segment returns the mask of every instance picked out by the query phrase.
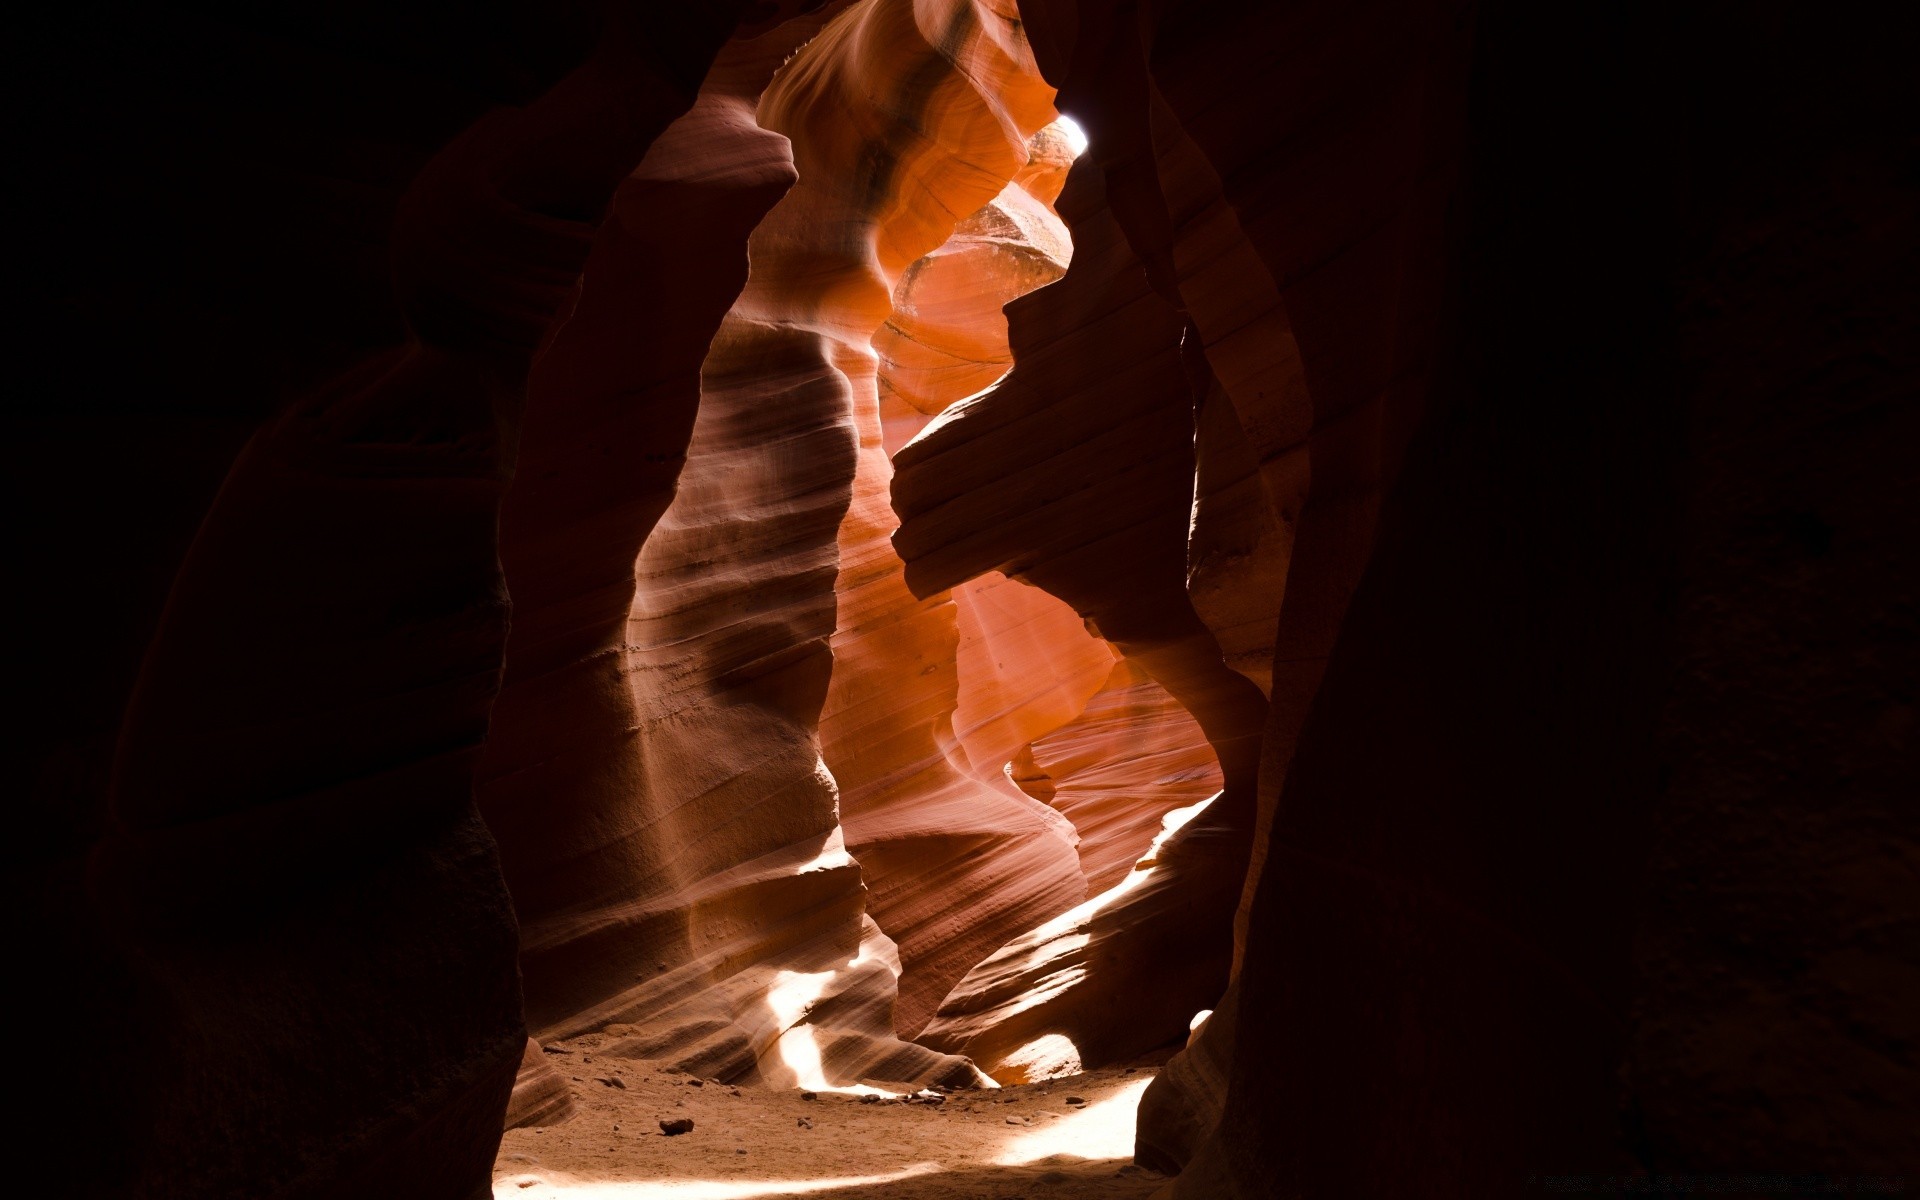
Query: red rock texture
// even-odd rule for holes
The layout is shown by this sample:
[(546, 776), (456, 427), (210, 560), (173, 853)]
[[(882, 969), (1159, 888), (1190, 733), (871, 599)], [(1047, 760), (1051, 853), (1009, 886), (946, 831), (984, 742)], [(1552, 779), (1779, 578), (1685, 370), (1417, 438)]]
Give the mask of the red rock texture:
[(504, 1118), (504, 1128), (511, 1129), (562, 1123), (576, 1115), (577, 1109), (565, 1078), (553, 1066), (537, 1041), (527, 1038)]
[[(482, 809), (499, 838), (521, 922), (522, 965), (531, 1025), (540, 1036), (563, 1035), (631, 1000), (637, 988), (675, 970), (682, 990), (708, 982), (703, 947), (713, 934), (690, 920), (702, 875), (719, 875), (751, 854), (698, 870), (699, 827), (675, 819), (688, 779), (672, 747), (639, 736), (651, 718), (629, 634), (641, 547), (671, 502), (693, 433), (707, 348), (747, 278), (747, 238), (795, 179), (787, 143), (754, 123), (753, 108), (774, 70), (819, 24), (795, 22), (760, 38), (734, 42), (723, 52), (693, 109), (668, 129), (620, 190), (595, 252), (577, 310), (538, 368), (522, 441), (522, 466), (502, 517), (502, 555), (515, 600), (515, 623), (480, 792)], [(680, 294), (664, 313), (657, 297), (670, 287)]]
[[(1660, 704), (1661, 662), (1723, 715), (1743, 706), (1724, 686), (1744, 678), (1760, 722), (1825, 703), (1763, 682), (1784, 644), (1744, 642), (1729, 630), (1788, 623), (1820, 662), (1801, 589), (1776, 573), (1755, 589), (1731, 582), (1771, 504), (1857, 512), (1845, 490), (1811, 484), (1820, 469), (1767, 466), (1770, 437), (1816, 463), (1838, 448), (1786, 413), (1840, 404), (1830, 380), (1766, 389), (1718, 375), (1702, 390), (1660, 356), (1664, 328), (1717, 364), (1741, 338), (1771, 339), (1763, 356), (1798, 360), (1783, 296), (1742, 303), (1732, 327), (1716, 302), (1663, 318), (1662, 288), (1699, 286), (1673, 255), (1671, 193), (1626, 182), (1663, 121), (1730, 81), (1749, 99), (1707, 102), (1703, 123), (1717, 134), (1765, 125), (1774, 104), (1811, 106), (1786, 122), (1813, 180), (1886, 159), (1878, 84), (1830, 85), (1841, 37), (1810, 22), (1753, 36), (1779, 56), (1795, 36), (1812, 36), (1818, 65), (1802, 99), (1756, 103), (1757, 74), (1682, 83), (1710, 24), (1658, 27), (1619, 15), (1597, 26), (1511, 9), (1184, 6), (1115, 21), (1093, 6), (1028, 5), (1042, 68), (1107, 149), (1113, 207), (1157, 283), (1186, 302), (1255, 452), (1272, 469), (1304, 434), (1305, 503), (1289, 515), (1283, 481), (1263, 470), (1282, 521), (1297, 519), (1278, 631), (1252, 880), (1235, 989), (1143, 1105), (1142, 1153), (1167, 1166), (1190, 1162), (1173, 1195), (1506, 1194), (1558, 1162), (1627, 1170), (1797, 1163), (1894, 1162), (1888, 1127), (1862, 1107), (1730, 1064), (1762, 1043), (1828, 1047), (1877, 1104), (1911, 1091), (1911, 1074), (1825, 1039), (1816, 1007), (1889, 1030), (1855, 980), (1868, 961), (1890, 996), (1906, 971), (1861, 924), (1876, 888), (1835, 886), (1828, 868), (1808, 866), (1826, 918), (1849, 930), (1846, 969), (1814, 948), (1838, 944), (1794, 922), (1730, 932), (1767, 905), (1782, 855), (1721, 855), (1693, 788), (1710, 778), (1729, 830), (1877, 808), (1885, 761), (1818, 797), (1785, 784), (1774, 755), (1740, 735), (1700, 735), (1699, 712)], [(1727, 206), (1767, 212), (1737, 238), (1791, 226), (1795, 236), (1696, 249), (1724, 287), (1751, 268), (1850, 284), (1868, 327), (1889, 281), (1848, 250), (1891, 224), (1821, 225), (1836, 193), (1802, 181)], [(1213, 288), (1181, 246), (1193, 150), (1205, 157), (1245, 241), (1212, 260), (1258, 258), (1291, 334), (1232, 340), (1206, 332)], [(1273, 379), (1299, 379), (1307, 423), (1271, 441), (1243, 388), (1262, 342)], [(1717, 614), (1663, 642), (1674, 553), (1679, 578)], [(1887, 644), (1866, 607), (1827, 617), (1857, 647)], [(1752, 397), (1740, 452), (1719, 437), (1732, 408), (1712, 389)], [(1663, 834), (1650, 893), (1634, 889), (1652, 811)], [(1654, 746), (1712, 765), (1662, 783)], [(1842, 351), (1860, 408), (1883, 375)], [(1792, 984), (1776, 968), (1793, 953), (1829, 965)], [(1227, 77), (1261, 77), (1275, 86), (1222, 103)], [(1739, 966), (1710, 948), (1722, 937), (1762, 951)], [(1817, 859), (1858, 863), (1828, 827)], [(1731, 1101), (1736, 1075), (1769, 1098), (1756, 1109)], [(1622, 1105), (1616, 1079), (1631, 1045), (1637, 1089)], [(1846, 128), (1844, 152), (1806, 131), (1825, 120)], [(1600, 230), (1546, 259), (1561, 230)], [(1795, 1129), (1785, 1144), (1758, 1131), (1776, 1118)], [(1632, 66), (1588, 50), (1633, 45)], [(1824, 516), (1804, 542), (1825, 558)]]
[[(34, 1119), (85, 1135), (79, 1190), (141, 1196), (480, 1196), (502, 1124), (565, 1119), (565, 1092), (528, 1032), (768, 1085), (1030, 1079), (1179, 1044), (1142, 1105), (1139, 1150), (1177, 1197), (1512, 1195), (1530, 1178), (1604, 1171), (1900, 1173), (1920, 1092), (1914, 1065), (1912, 646), (1915, 245), (1907, 40), (1832, 10), (1050, 0), (848, 0), (799, 18), (679, 5), (34, 13), (24, 61), (27, 335), (9, 525), (21, 604), (10, 760), (27, 783), (8, 839), (28, 1037), (67, 1059), (32, 1071)], [(1072, 173), (1052, 120), (1057, 103), (1093, 135)]]
[[(996, 569), (1024, 578), (1064, 600), (1179, 701), (1204, 731), (1223, 772), (1224, 798), (1171, 842), (1151, 887), (1132, 888), (1114, 904), (1089, 900), (1061, 937), (1037, 931), (983, 962), (958, 984), (925, 1036), (928, 1044), (973, 1055), (989, 1070), (1037, 1036), (1065, 1037), (1088, 1065), (1114, 1061), (1174, 1039), (1224, 985), (1231, 946), (1228, 924), (1251, 825), (1261, 699), (1256, 687), (1226, 667), (1218, 644), (1194, 611), (1186, 589), (1186, 540), (1193, 490), (1194, 393), (1181, 346), (1186, 323), (1153, 289), (1104, 203), (1104, 174), (1083, 159), (1073, 170), (1058, 205), (1074, 236), (1074, 259), (1064, 279), (1009, 306), (1016, 369), (994, 390), (951, 409), (895, 455), (894, 505), (903, 519), (893, 542), (907, 564), (907, 583), (922, 594)], [(1120, 1015), (1104, 996), (1141, 993), (1148, 974), (1156, 978), (1154, 1004)], [(1008, 997), (1050, 978), (1060, 982), (1040, 1005), (1008, 1005)]]
[[(871, 339), (887, 319), (894, 280), (954, 231), (932, 208), (983, 213), (971, 240), (1016, 265), (1045, 206), (1017, 189), (989, 204), (1028, 159), (1025, 135), (1051, 119), (1049, 93), (1018, 48), (984, 33), (1001, 16), (964, 3), (940, 13), (874, 2), (737, 47), (708, 81), (706, 100), (661, 141), (625, 191), (580, 308), (537, 382), (550, 399), (546, 425), (529, 424), (525, 506), (508, 508), (509, 577), (527, 579), (486, 799), (521, 911), (530, 1021), (543, 1037), (622, 1027), (621, 1049), (730, 1079), (787, 1079), (817, 1028), (831, 1083), (972, 1078), (963, 1063), (892, 1040), (893, 1028), (915, 1029), (960, 971), (1008, 937), (1084, 896), (1067, 824), (1005, 783), (986, 787), (947, 763), (940, 742), (942, 680), (918, 672), (929, 647), (952, 662), (952, 605), (924, 607), (861, 555), (869, 544), (885, 554), (884, 466)], [(744, 243), (748, 253), (665, 322), (629, 332), (648, 295)], [(1009, 843), (1012, 861), (990, 867), (992, 887), (966, 873), (989, 864), (982, 842)], [(824, 693), (836, 607), (840, 691)], [(1010, 276), (1013, 288), (1048, 263), (1048, 246)], [(860, 689), (880, 687), (880, 717), (859, 709)], [(907, 703), (900, 676), (921, 687), (920, 709)]]
[(1033, 741), (1013, 763), (1012, 778), (1021, 789), (1067, 816), (1079, 834), (1078, 851), (1090, 894), (1102, 893), (1125, 877), (1159, 832), (1162, 819), (1170, 812), (1204, 802), (1221, 791), (1222, 771), (1202, 731), (1185, 709), (1139, 668), (1124, 660), (1115, 665), (1105, 685), (1073, 721)]
[(952, 589), (960, 635), (957, 651), (960, 690), (953, 718), (955, 734), (974, 774), (998, 777), (1033, 741), (1071, 722), (1106, 684), (1117, 654), (1110, 643), (1088, 632), (1082, 619), (1069, 606), (1039, 589), (996, 572), (988, 572)]
[[(1001, 309), (1006, 302), (1060, 276), (1069, 252), (1065, 229), (1040, 197), (1012, 182), (956, 228), (944, 244), (907, 267), (894, 287), (892, 315), (872, 339), (879, 361), (875, 389), (856, 395), (854, 417), (861, 437), (853, 503), (841, 528), (833, 675), (821, 721), (822, 755), (840, 790), (842, 825), (869, 892), (869, 912), (899, 945), (903, 967), (895, 1022), (902, 1035), (915, 1036), (965, 970), (1007, 941), (1078, 904), (1088, 894), (1071, 823), (1011, 785), (1004, 771), (974, 763), (953, 727), (967, 666), (992, 670), (983, 683), (1030, 673), (1037, 664), (960, 658), (960, 613), (948, 594), (916, 598), (888, 538), (898, 523), (888, 499), (892, 473), (888, 444), (1005, 373), (1011, 361)], [(1029, 144), (1029, 164), (1045, 169), (1058, 137), (1045, 130)]]

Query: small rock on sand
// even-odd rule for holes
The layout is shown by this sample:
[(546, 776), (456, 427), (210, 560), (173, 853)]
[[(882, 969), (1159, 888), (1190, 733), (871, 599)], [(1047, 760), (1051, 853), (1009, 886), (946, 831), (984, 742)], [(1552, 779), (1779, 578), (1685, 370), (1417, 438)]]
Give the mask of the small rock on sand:
[(672, 1119), (663, 1119), (658, 1122), (664, 1136), (672, 1137), (691, 1132), (694, 1128), (694, 1121), (690, 1118), (683, 1117)]

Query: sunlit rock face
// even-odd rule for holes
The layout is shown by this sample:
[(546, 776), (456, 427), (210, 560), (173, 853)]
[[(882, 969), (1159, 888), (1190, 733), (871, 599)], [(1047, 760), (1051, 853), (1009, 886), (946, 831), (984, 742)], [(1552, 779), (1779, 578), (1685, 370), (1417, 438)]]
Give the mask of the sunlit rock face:
[(1068, 817), (1078, 834), (1078, 851), (1090, 894), (1097, 894), (1120, 882), (1156, 835), (1166, 814), (1203, 802), (1219, 792), (1223, 781), (1216, 757), (1197, 723), (1169, 693), (1130, 661), (1117, 662), (1103, 687), (1074, 720), (1034, 741), (1009, 764), (1009, 774), (1020, 788)]
[[(1046, 173), (1026, 142), (1052, 118), (1050, 95), (1004, 15), (987, 6), (867, 2), (728, 49), (701, 100), (635, 176), (574, 322), (548, 358), (554, 411), (550, 473), (526, 476), (528, 520), (516, 526), (530, 611), (516, 629), (488, 796), (521, 912), (530, 1025), (541, 1038), (612, 1028), (625, 1036), (608, 1051), (663, 1059), (720, 1078), (816, 1083), (967, 1081), (967, 1064), (893, 1039), (894, 1025), (917, 1026), (958, 973), (1006, 938), (1085, 896), (1069, 824), (1004, 781), (979, 781), (946, 759), (956, 636), (951, 603), (921, 605), (866, 550), (887, 553), (886, 470), (874, 348), (910, 266), (964, 280), (972, 264), (994, 258), (983, 335), (950, 341), (950, 354), (996, 374), (993, 298), (1058, 272), (1065, 242), (1044, 202), (1008, 181)], [(730, 268), (680, 300), (669, 322), (624, 315), (703, 255)], [(976, 212), (961, 239), (987, 252), (927, 261), (955, 232), (954, 212)], [(971, 875), (995, 860), (981, 842), (1007, 847), (990, 889)], [(905, 281), (903, 297), (947, 295)], [(960, 908), (978, 930), (951, 928)]]
[[(1058, 204), (1074, 238), (1074, 259), (1062, 281), (1015, 302), (1008, 312), (1016, 369), (995, 388), (950, 409), (895, 455), (894, 505), (903, 519), (893, 542), (906, 562), (908, 584), (924, 594), (996, 571), (1018, 576), (1064, 601), (1192, 715), (1222, 773), (1223, 799), (1169, 843), (1147, 885), (1089, 904), (999, 951), (959, 982), (922, 1038), (930, 1045), (976, 1056), (989, 1071), (1036, 1036), (1058, 1035), (1073, 1043), (1090, 1066), (1180, 1037), (1192, 1012), (1211, 1004), (1225, 981), (1231, 946), (1229, 926), (1253, 815), (1253, 778), (1263, 703), (1255, 685), (1226, 667), (1219, 644), (1195, 611), (1187, 592), (1187, 540), (1193, 497), (1194, 389), (1182, 348), (1187, 322), (1155, 291), (1105, 204), (1103, 173), (1084, 159), (1075, 166)], [(1104, 876), (1143, 852), (1137, 833), (1102, 847), (1101, 802), (1079, 808), (1094, 830), (1098, 869)], [(1112, 996), (1142, 1000), (1122, 1017)]]
[[(515, 607), (502, 695), (496, 704), (478, 796), (497, 839), (520, 920), (522, 968), (531, 1029), (542, 1039), (579, 1030), (636, 988), (697, 956), (681, 893), (693, 883), (675, 867), (697, 853), (693, 831), (674, 826), (673, 793), (646, 786), (650, 774), (676, 762), (635, 735), (644, 720), (627, 633), (640, 548), (671, 500), (699, 406), (704, 352), (747, 276), (747, 237), (795, 179), (786, 142), (753, 122), (753, 107), (766, 80), (807, 32), (788, 26), (769, 38), (732, 44), (723, 52), (692, 111), (670, 126), (617, 194), (575, 310), (535, 371), (521, 447), (521, 469), (502, 514), (502, 556)], [(658, 312), (657, 295), (671, 286), (680, 298), (668, 313)], [(669, 830), (687, 837), (677, 855), (664, 840)], [(813, 854), (760, 871), (772, 876)]]
[(960, 689), (953, 720), (954, 732), (972, 772), (988, 779), (1008, 773), (1008, 767), (1033, 741), (1072, 721), (1107, 683), (1117, 654), (1111, 644), (1087, 631), (1084, 621), (1067, 604), (1031, 585), (995, 572), (988, 572), (952, 589), (960, 633), (957, 652)]
[(1059, 149), (1050, 129), (1036, 135), (1029, 152), (1032, 168), (1022, 168), (1022, 181), (1011, 182), (993, 200), (965, 220), (940, 248), (910, 265), (895, 286), (891, 315), (871, 343), (881, 360), (885, 391), (918, 413), (931, 416), (998, 381), (1013, 365), (1002, 308), (1009, 302), (1059, 278), (1072, 254), (1067, 231), (1049, 205), (1064, 180), (1065, 168), (1048, 160)]
[(527, 1038), (504, 1118), (505, 1128), (510, 1129), (562, 1123), (576, 1115), (577, 1109), (565, 1079), (553, 1065), (537, 1041)]
[[(1002, 769), (977, 770), (953, 724), (964, 682), (959, 611), (950, 594), (914, 597), (889, 539), (898, 522), (889, 502), (890, 444), (906, 441), (927, 418), (1000, 378), (1011, 364), (1003, 304), (1059, 277), (1070, 254), (1066, 230), (1042, 197), (1014, 181), (960, 225), (942, 246), (907, 267), (894, 287), (892, 315), (872, 340), (878, 360), (876, 387), (854, 397), (860, 444), (854, 499), (841, 530), (833, 674), (821, 723), (822, 754), (840, 789), (842, 825), (869, 892), (869, 913), (899, 945), (903, 970), (895, 1021), (902, 1035), (915, 1035), (962, 973), (1006, 941), (1079, 903), (1088, 894), (1072, 823), (1012, 785)], [(1058, 137), (1046, 129), (1030, 141), (1021, 175), (1050, 192)], [(985, 685), (1042, 671), (1058, 656), (991, 665)]]

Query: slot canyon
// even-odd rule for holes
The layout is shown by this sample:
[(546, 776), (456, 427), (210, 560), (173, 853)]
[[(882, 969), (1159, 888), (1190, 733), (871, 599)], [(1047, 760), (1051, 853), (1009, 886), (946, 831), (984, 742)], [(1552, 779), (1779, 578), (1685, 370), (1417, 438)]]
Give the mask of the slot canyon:
[(1920, 468), (1920, 38), (1863, 6), (1400, 0), (408, 0), (134, 6), (112, 1), (27, 15), (16, 69), (22, 313), (9, 466), (15, 832), (9, 839), (22, 1195), (273, 1200), (481, 1197), (1292, 1200), (1700, 1193), (1788, 1197), (1920, 1192)]

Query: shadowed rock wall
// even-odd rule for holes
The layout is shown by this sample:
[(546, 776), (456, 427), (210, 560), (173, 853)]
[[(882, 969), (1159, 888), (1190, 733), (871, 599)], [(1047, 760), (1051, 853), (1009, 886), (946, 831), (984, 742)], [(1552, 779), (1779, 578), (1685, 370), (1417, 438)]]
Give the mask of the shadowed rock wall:
[[(1152, 279), (1189, 311), (1293, 541), (1278, 629), (1257, 828), (1235, 987), (1142, 1106), (1142, 1157), (1188, 1170), (1171, 1190), (1180, 1196), (1515, 1193), (1530, 1175), (1620, 1170), (1894, 1170), (1884, 1113), (1913, 1110), (1914, 1076), (1901, 1051), (1912, 965), (1874, 916), (1902, 891), (1834, 821), (1863, 821), (1898, 858), (1913, 832), (1887, 805), (1895, 769), (1873, 730), (1898, 721), (1904, 585), (1912, 497), (1893, 471), (1828, 471), (1909, 437), (1911, 407), (1893, 403), (1903, 368), (1873, 353), (1910, 312), (1890, 264), (1911, 254), (1913, 191), (1897, 172), (1890, 70), (1879, 49), (1847, 68), (1858, 29), (1841, 20), (1414, 6), (1170, 5), (1144, 11), (1034, 3), (1025, 10), (1042, 68), (1093, 134), (1114, 210)], [(1797, 44), (1809, 50), (1786, 89), (1761, 94)], [(1855, 513), (1880, 511), (1850, 543), (1828, 513)], [(1207, 313), (1236, 293), (1246, 318), (1227, 331)], [(1804, 1065), (1813, 1086), (1756, 1065), (1775, 1055)], [(1232, 215), (1209, 216), (1198, 153)], [(1847, 701), (1820, 681), (1849, 660)], [(1266, 416), (1291, 380), (1304, 404)], [(1855, 712), (1853, 736), (1812, 712)], [(1283, 468), (1304, 432), (1304, 474)], [(1228, 97), (1223, 80), (1268, 81)]]
[[(29, 1031), (66, 1060), (35, 1072), (35, 1119), (83, 1132), (100, 1192), (154, 1195), (480, 1195), (500, 1120), (561, 1116), (518, 1014), (517, 961), (536, 1033), (611, 1032), (624, 1052), (763, 1081), (973, 1079), (961, 1051), (1012, 1080), (1170, 1044), (1198, 1008), (1216, 1010), (1146, 1096), (1139, 1149), (1181, 1196), (1503, 1195), (1536, 1173), (1904, 1170), (1915, 1109), (1912, 760), (1915, 265), (1910, 39), (1834, 10), (1407, 4), (865, 3), (767, 82), (828, 14), (732, 49), (694, 97), (728, 24), (683, 4), (620, 9), (630, 35), (538, 107), (603, 26), (585, 9), (174, 11), (50, 22), (25, 61), (28, 322), (13, 500), (21, 836), (8, 838)], [(1094, 138), (1059, 205), (1077, 244), (1070, 274), (1012, 304), (1007, 338), (976, 312), (1022, 289), (977, 263), (1039, 248), (1058, 163), (1023, 148), (1052, 112), (1052, 90)]]
[(472, 773), (498, 679), (506, 610), (494, 534), (530, 365), (571, 295), (610, 192), (690, 98), (732, 18), (718, 12), (646, 27), (629, 13), (613, 18), (589, 62), (531, 105), (493, 111), (432, 158), (401, 199), (392, 240), (395, 291), (411, 335), (405, 346), (354, 369), (266, 423), (231, 466), (176, 575), (120, 729), (107, 830), (88, 855), (88, 906), (124, 976), (131, 1050), (116, 1066), (134, 1082), (115, 1149), (126, 1157), (86, 1183), (148, 1195), (484, 1195), (511, 1080), (525, 1041), (511, 961), (514, 929), (492, 842), (471, 805)]

